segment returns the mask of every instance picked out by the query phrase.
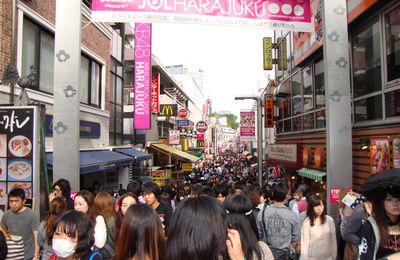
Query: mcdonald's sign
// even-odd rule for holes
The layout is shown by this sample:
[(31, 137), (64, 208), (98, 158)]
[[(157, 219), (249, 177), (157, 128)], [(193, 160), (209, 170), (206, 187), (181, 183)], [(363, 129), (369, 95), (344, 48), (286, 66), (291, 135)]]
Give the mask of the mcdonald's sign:
[(160, 110), (159, 115), (162, 116), (177, 116), (177, 104), (163, 104), (161, 105), (160, 106)]
[(203, 140), (197, 140), (196, 142), (196, 146), (199, 147), (204, 147), (205, 145), (205, 141)]

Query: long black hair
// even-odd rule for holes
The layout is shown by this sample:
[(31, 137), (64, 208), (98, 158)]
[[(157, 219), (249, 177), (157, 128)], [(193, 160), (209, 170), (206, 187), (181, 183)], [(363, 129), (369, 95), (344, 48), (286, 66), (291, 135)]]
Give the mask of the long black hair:
[[(314, 212), (314, 207), (321, 205), (323, 202), (320, 196), (319, 196), (315, 194), (312, 194), (307, 197), (308, 208), (307, 209), (307, 217), (309, 217), (310, 221), (310, 226), (314, 226), (316, 217), (316, 215)], [(321, 224), (324, 224), (326, 221), (326, 211), (324, 207), (324, 210), (320, 217), (321, 221)]]
[(258, 231), (254, 215), (252, 211), (253, 207), (252, 203), (249, 198), (243, 195), (232, 195), (227, 197), (223, 204), (228, 214), (227, 215), (226, 219), (231, 228), (235, 229), (239, 232), (242, 246), (246, 259), (253, 259), (255, 254), (256, 258), (254, 259), (263, 259), (262, 255), (262, 251), (258, 243)]
[(48, 239), (48, 243), (51, 244), (54, 234), (57, 230), (62, 232), (73, 238), (77, 237), (78, 239), (77, 243), (73, 257), (75, 259), (84, 259), (88, 257), (91, 252), (91, 248), (94, 244), (94, 231), (92, 223), (86, 214), (76, 211), (72, 210), (64, 213), (54, 222), (52, 226), (52, 230), (51, 234)]
[(227, 226), (225, 220), (226, 215), (225, 211), (215, 198), (208, 196), (201, 196), (194, 198), (189, 198), (181, 202), (176, 209), (172, 217), (169, 225), (167, 243), (167, 259), (180, 260), (216, 260), (221, 256), (226, 257)]

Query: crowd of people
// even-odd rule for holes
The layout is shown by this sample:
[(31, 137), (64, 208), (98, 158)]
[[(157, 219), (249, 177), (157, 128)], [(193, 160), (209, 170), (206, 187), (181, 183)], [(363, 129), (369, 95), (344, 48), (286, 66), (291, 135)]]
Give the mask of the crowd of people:
[[(8, 193), (8, 209), (1, 218), (0, 235), (0, 259), (82, 259), (98, 260), (102, 259), (171, 260), (214, 260), (230, 259), (234, 260), (297, 259), (315, 260), (326, 259), (377, 259), (383, 257), (390, 259), (400, 259), (400, 187), (393, 186), (381, 187), (379, 191), (362, 196), (343, 188), (339, 197), (345, 201), (340, 203), (338, 220), (326, 214), (324, 198), (312, 192), (306, 184), (302, 183), (293, 192), (283, 181), (258, 187), (257, 177), (251, 168), (251, 162), (235, 153), (226, 153), (212, 160), (205, 160), (197, 166), (184, 182), (170, 182), (162, 187), (152, 182), (142, 183), (138, 180), (134, 180), (118, 192), (118, 196), (104, 190), (93, 192), (81, 189), (72, 200), (70, 194), (71, 190), (68, 180), (61, 179), (53, 184), (53, 191), (49, 196), (49, 208), (47, 217), (40, 223), (37, 213), (24, 205), (25, 191), (17, 188)], [(356, 198), (351, 205), (348, 197)]]

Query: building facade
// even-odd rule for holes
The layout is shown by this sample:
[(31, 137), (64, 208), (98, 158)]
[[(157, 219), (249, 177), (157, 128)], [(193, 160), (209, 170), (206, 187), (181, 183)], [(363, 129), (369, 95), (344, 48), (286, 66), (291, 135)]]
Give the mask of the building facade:
[[(400, 5), (398, 1), (359, 1), (347, 0), (348, 37), (350, 60), (350, 79), (351, 104), (352, 130), (353, 189), (360, 190), (367, 177), (385, 169), (399, 167), (400, 93)], [(276, 110), (276, 143), (270, 146), (277, 148), (292, 147), (297, 149), (291, 160), (283, 160), (269, 152), (267, 160), (273, 165), (285, 165), (294, 182), (309, 182), (317, 191), (326, 192), (326, 185), (324, 177), (326, 173), (326, 121), (323, 52), (322, 25), (321, 0), (311, 1), (315, 26), (315, 33), (304, 33), (276, 32), (274, 39), (281, 54), (280, 68), (276, 67), (276, 81), (270, 82), (266, 92), (274, 95)], [(369, 145), (361, 147), (365, 142)]]

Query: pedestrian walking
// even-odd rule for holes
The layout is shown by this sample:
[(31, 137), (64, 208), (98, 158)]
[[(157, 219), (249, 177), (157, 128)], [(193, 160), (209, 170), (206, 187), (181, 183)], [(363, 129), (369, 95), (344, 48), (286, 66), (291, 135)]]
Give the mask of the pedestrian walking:
[(37, 241), (37, 236), (39, 224), (39, 219), (35, 212), (31, 209), (25, 206), (24, 207), (25, 199), (25, 191), (19, 188), (15, 188), (8, 193), (8, 204), (10, 209), (5, 212), (2, 218), (1, 224), (7, 229), (10, 234), (15, 236), (19, 236), (23, 238), (24, 248), (24, 259), (28, 260), (31, 259), (41, 259), (39, 254), (40, 250)]
[(97, 252), (93, 252), (91, 248), (94, 246), (94, 231), (92, 223), (86, 214), (76, 211), (68, 211), (59, 217), (53, 224), (50, 237), (48, 239), (48, 243), (51, 244), (54, 252), (48, 260), (103, 260), (102, 256)]
[(226, 210), (227, 214), (226, 220), (230, 227), (238, 231), (240, 236), (240, 239), (245, 258), (245, 259), (260, 260), (265, 260), (274, 259), (271, 251), (268, 246), (264, 242), (259, 240), (258, 236), (259, 236), (257, 227), (256, 220), (253, 214), (253, 207), (252, 203), (249, 198), (243, 195), (231, 195), (225, 200), (223, 204)]
[(38, 236), (37, 240), (38, 244), (42, 249), (41, 260), (48, 260), (53, 253), (52, 245), (48, 243), (49, 237), (51, 236), (52, 226), (55, 221), (66, 211), (67, 206), (64, 199), (61, 197), (55, 197), (50, 203), (49, 212), (45, 220), (41, 222), (38, 231)]
[(308, 201), (307, 216), (302, 225), (301, 232), (301, 253), (300, 260), (318, 260), (322, 259), (327, 260), (336, 260), (337, 254), (337, 246), (335, 222), (331, 216), (325, 214), (324, 205), (321, 197), (313, 194), (308, 197)]
[[(122, 223), (122, 221), (125, 215), (127, 210), (131, 205), (138, 204), (138, 199), (136, 195), (131, 192), (126, 192), (126, 193), (122, 195), (119, 199), (118, 204), (118, 210), (116, 215), (115, 228), (115, 232), (114, 237), (117, 239)], [(117, 240), (116, 241), (117, 244)]]
[(74, 202), (71, 197), (71, 187), (69, 181), (65, 179), (58, 179), (53, 185), (53, 191), (49, 196), (49, 201), (51, 202), (55, 197), (59, 197), (64, 198), (65, 201), (67, 206), (67, 210), (73, 210), (74, 208)]
[(120, 232), (118, 238), (118, 243), (116, 249), (115, 260), (135, 259), (162, 260), (166, 259), (166, 249), (164, 233), (161, 222), (155, 210), (148, 206), (143, 204), (136, 204), (129, 207), (123, 220)]
[(94, 249), (101, 254), (104, 259), (110, 259), (114, 255), (115, 249), (115, 228), (116, 214), (114, 210), (113, 199), (110, 193), (102, 191), (98, 192), (94, 200), (94, 204), (95, 208), (99, 215), (103, 217), (106, 225), (107, 232), (107, 236), (105, 244), (102, 248), (98, 248)]
[(284, 205), (285, 200), (288, 194), (288, 189), (284, 183), (277, 183), (272, 188), (272, 194), (273, 204), (258, 213), (257, 224), (260, 236), (260, 237), (270, 248), (276, 260), (288, 260), (291, 254), (290, 248), (296, 248), (298, 241), (300, 238), (300, 228), (298, 216)]
[(74, 206), (75, 210), (86, 214), (92, 223), (94, 230), (94, 246), (99, 249), (103, 248), (106, 242), (107, 234), (107, 230), (105, 222), (103, 217), (97, 213), (94, 203), (94, 197), (89, 191), (85, 190), (81, 190), (76, 194), (74, 202)]

